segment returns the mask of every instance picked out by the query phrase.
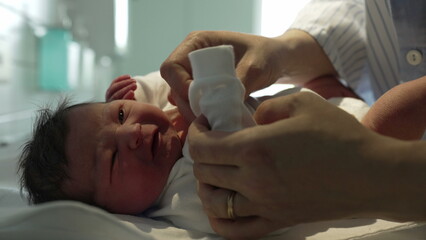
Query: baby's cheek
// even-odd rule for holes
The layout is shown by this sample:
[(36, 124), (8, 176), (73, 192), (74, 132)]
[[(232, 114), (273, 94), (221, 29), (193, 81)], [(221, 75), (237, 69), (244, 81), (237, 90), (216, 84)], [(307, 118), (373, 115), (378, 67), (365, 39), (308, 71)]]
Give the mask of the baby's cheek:
[[(106, 207), (108, 211), (119, 214), (128, 214), (133, 215), (141, 213), (145, 210), (150, 207), (153, 202), (152, 197), (149, 196), (149, 193), (145, 194), (141, 191), (139, 191), (130, 187), (123, 186), (122, 191), (119, 190), (112, 192), (107, 202), (108, 202)], [(128, 186), (132, 186), (131, 182)]]

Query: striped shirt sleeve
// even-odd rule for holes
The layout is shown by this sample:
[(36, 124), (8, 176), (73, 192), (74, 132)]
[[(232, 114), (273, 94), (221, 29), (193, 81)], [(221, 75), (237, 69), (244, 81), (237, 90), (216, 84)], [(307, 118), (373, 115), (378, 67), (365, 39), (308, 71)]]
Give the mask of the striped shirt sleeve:
[(305, 31), (315, 38), (329, 57), (339, 76), (343, 80), (356, 91), (363, 71), (367, 63), (365, 16), (365, 5), (363, 0), (344, 1), (338, 0), (312, 0), (301, 11), (289, 29), (297, 29)]
[(384, 93), (400, 83), (398, 57), (399, 46), (390, 8), (388, 0), (366, 0), (366, 29), (368, 38), (367, 49), (367, 54), (369, 61), (370, 82), (374, 95), (376, 99)]

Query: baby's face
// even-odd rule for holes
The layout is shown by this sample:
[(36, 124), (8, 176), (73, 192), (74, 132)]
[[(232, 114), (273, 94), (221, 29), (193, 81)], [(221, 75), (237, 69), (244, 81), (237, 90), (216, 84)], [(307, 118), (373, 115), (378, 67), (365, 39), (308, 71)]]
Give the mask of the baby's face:
[(164, 187), (171, 169), (175, 162), (181, 155), (182, 145), (176, 131), (163, 111), (154, 106), (134, 101), (119, 100), (107, 103), (97, 103), (74, 108), (70, 111), (69, 120), (70, 131), (66, 143), (66, 153), (69, 159), (68, 170), (71, 179), (64, 184), (64, 190), (79, 200), (90, 200), (112, 212), (134, 214), (139, 213), (148, 208), (157, 199)]

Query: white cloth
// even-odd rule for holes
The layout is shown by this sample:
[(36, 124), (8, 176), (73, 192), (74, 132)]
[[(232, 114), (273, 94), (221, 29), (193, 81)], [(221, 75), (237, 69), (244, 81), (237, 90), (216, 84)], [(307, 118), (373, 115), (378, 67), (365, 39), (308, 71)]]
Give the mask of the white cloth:
[(135, 100), (140, 102), (149, 103), (154, 105), (165, 111), (176, 107), (169, 102), (167, 97), (170, 90), (169, 86), (161, 76), (159, 71), (156, 71), (143, 76), (134, 76), (133, 79), (136, 79), (137, 87), (134, 93), (135, 95)]
[(187, 149), (187, 144), (185, 144), (183, 151), (184, 156), (177, 161), (173, 167), (169, 176), (167, 183), (163, 192), (156, 202), (154, 207), (148, 210), (143, 214), (147, 217), (172, 223), (176, 227), (193, 231), (205, 234), (214, 234), (214, 232), (211, 228), (207, 216), (203, 211), (201, 202), (197, 194), (197, 181), (193, 173), (193, 163), (189, 156), (189, 153)]
[(191, 84), (189, 90), (189, 97), (191, 108), (196, 116), (203, 114), (207, 119), (212, 129), (219, 131), (235, 131), (256, 125), (255, 121), (252, 117), (252, 112), (245, 106), (244, 101), (245, 89), (241, 82), (236, 76), (234, 66), (235, 64), (233, 47), (228, 45), (222, 46), (206, 48), (194, 51), (189, 54), (189, 58), (191, 63), (194, 81)]
[[(426, 74), (426, 60), (417, 66), (413, 66), (405, 64), (398, 64), (398, 59), (406, 63), (405, 56), (408, 50), (417, 49), (423, 54), (423, 59), (426, 55), (425, 46), (426, 41), (424, 28), (426, 21), (424, 15), (426, 4), (421, 0), (406, 1), (392, 0), (354, 0), (350, 1), (342, 0), (313, 0), (302, 10), (290, 28), (303, 30), (312, 35), (323, 48), (338, 72), (340, 77), (370, 104), (372, 103), (385, 92), (402, 81), (414, 80), (414, 76), (420, 77)], [(402, 17), (407, 21), (402, 24), (398, 22), (402, 19), (396, 17), (397, 15), (390, 4), (400, 3), (397, 8), (411, 17)], [(417, 34), (409, 37), (410, 41), (402, 40), (409, 35), (400, 33)], [(393, 25), (393, 12), (397, 24)], [(417, 75), (406, 75), (413, 72)], [(413, 8), (418, 10), (413, 12)]]

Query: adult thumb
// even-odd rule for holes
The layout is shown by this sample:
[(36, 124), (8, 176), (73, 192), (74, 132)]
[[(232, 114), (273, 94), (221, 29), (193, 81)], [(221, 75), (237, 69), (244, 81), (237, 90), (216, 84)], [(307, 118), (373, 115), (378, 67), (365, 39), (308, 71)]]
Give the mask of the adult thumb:
[(292, 94), (288, 95), (274, 98), (266, 100), (258, 106), (257, 110), (254, 114), (255, 121), (259, 124), (267, 124), (275, 122), (284, 119), (292, 117), (296, 115), (305, 111), (310, 111), (313, 103), (320, 101), (324, 101), (324, 99), (320, 97), (316, 94), (309, 92), (299, 92)]

